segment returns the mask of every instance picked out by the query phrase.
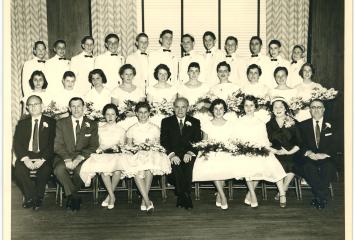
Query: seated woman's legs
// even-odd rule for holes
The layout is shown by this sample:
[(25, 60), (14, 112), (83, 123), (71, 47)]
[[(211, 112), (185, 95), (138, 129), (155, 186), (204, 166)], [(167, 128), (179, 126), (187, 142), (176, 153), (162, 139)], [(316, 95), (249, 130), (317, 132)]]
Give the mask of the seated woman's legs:
[[(143, 198), (143, 200), (146, 206), (147, 207), (151, 205), (151, 202), (148, 195), (149, 191), (149, 189), (147, 192), (147, 187), (146, 180), (147, 174), (149, 177), (149, 174), (151, 175), (150, 171), (145, 171), (143, 172), (138, 172), (138, 174), (134, 177), (137, 187)], [(141, 178), (140, 175), (143, 175), (144, 177), (145, 178)], [(150, 172), (148, 173), (146, 172)], [(150, 181), (151, 183), (151, 180)]]
[[(257, 185), (258, 181), (250, 181), (246, 181), (246, 183), (248, 187), (249, 191), (248, 190), (249, 198), (250, 199), (248, 199), (250, 203), (251, 207), (257, 207), (258, 205), (257, 198), (255, 193), (255, 189)], [(256, 182), (256, 184), (254, 183)]]
[(219, 181), (214, 181), (214, 183), (217, 189), (218, 193), (217, 192), (216, 204), (216, 206), (218, 202), (219, 203), (221, 204), (221, 207), (226, 208), (224, 209), (228, 208), (227, 201), (227, 199), (224, 192), (224, 181), (222, 180), (217, 180)]

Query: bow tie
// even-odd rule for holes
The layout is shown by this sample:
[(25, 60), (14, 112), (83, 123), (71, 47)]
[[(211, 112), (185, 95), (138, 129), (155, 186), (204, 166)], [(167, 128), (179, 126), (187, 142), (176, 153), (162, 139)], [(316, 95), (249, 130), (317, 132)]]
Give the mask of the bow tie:
[(258, 54), (252, 54), (251, 57), (258, 57)]
[(147, 55), (147, 53), (143, 52), (141, 52), (141, 55)]
[(184, 56), (190, 56), (190, 53), (185, 53)]
[(66, 58), (64, 57), (60, 57), (59, 60), (66, 60)]
[(118, 54), (116, 53), (111, 53), (111, 56), (118, 56)]
[(271, 59), (271, 61), (277, 61), (277, 59)]
[(296, 64), (298, 62), (294, 60), (290, 63), (292, 64)]
[(84, 57), (88, 58), (86, 57), (90, 58), (93, 58), (93, 56), (91, 55), (84, 55)]
[(37, 60), (37, 62), (41, 63), (45, 63), (47, 61), (43, 60)]
[(233, 56), (229, 55), (226, 55), (227, 58), (231, 58)]
[(206, 52), (207, 54), (211, 53), (211, 50), (207, 50)]
[(171, 52), (171, 50), (169, 49), (163, 49), (163, 52)]

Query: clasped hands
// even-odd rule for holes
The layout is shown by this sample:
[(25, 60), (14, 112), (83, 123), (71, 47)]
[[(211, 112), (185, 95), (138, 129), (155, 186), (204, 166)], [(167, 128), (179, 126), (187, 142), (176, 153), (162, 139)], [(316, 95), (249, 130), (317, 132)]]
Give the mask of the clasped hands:
[[(171, 160), (170, 158), (172, 164), (179, 165), (181, 161), (181, 159), (177, 156), (175, 154), (172, 158), (171, 156)], [(187, 163), (191, 161), (193, 156), (189, 153), (186, 153), (183, 158), (183, 160), (186, 164)]]
[(42, 165), (45, 161), (44, 159), (31, 159), (27, 157), (23, 160), (23, 161), (26, 167), (31, 170), (35, 170), (41, 167)]
[(292, 153), (284, 148), (283, 147), (279, 150), (272, 148), (268, 149), (271, 150), (269, 151), (277, 155), (291, 155)]
[(69, 170), (73, 170), (77, 167), (79, 163), (83, 161), (85, 158), (83, 156), (79, 155), (76, 158), (72, 159), (65, 159), (64, 162), (66, 166)]
[(308, 150), (305, 154), (305, 156), (315, 161), (322, 160), (327, 158), (330, 157), (328, 154), (322, 153), (313, 153), (313, 152), (309, 150), (309, 152)]

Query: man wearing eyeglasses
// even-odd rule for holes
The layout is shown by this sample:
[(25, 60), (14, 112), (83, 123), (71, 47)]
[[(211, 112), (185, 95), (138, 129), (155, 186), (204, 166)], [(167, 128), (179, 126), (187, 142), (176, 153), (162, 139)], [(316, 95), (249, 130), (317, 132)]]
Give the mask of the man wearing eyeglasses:
[(301, 152), (304, 157), (303, 162), (302, 169), (304, 177), (311, 187), (315, 198), (311, 202), (312, 206), (318, 209), (323, 209), (327, 206), (328, 191), (328, 187), (335, 174), (335, 168), (334, 159), (336, 151), (335, 146), (336, 137), (335, 136), (335, 132), (332, 125), (324, 117), (324, 113), (325, 109), (323, 101), (315, 98), (310, 104), (310, 111), (312, 118), (301, 122), (300, 129), (303, 141)]
[[(14, 173), (17, 183), (25, 198), (23, 205), (24, 208), (33, 208), (33, 210), (37, 210), (41, 207), (44, 195), (46, 185), (49, 179), (51, 171), (52, 160), (54, 156), (54, 147), (55, 129), (56, 125), (55, 120), (46, 116), (42, 115), (42, 111), (43, 107), (42, 100), (38, 95), (32, 95), (27, 99), (26, 106), (30, 116), (19, 121), (16, 127), (14, 138), (13, 147), (16, 157), (16, 161), (14, 165)], [(31, 175), (35, 175), (35, 181), (31, 180)]]

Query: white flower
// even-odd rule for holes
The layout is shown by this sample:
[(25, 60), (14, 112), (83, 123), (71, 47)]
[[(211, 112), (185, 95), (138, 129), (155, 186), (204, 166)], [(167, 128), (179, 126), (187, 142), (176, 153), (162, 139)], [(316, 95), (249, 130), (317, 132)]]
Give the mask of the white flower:
[(47, 128), (48, 126), (47, 122), (43, 122), (43, 127)]
[(90, 123), (89, 122), (85, 122), (86, 127), (90, 128), (88, 127), (90, 127)]
[(326, 122), (325, 125), (326, 127), (324, 128), (331, 128), (332, 127), (330, 123)]
[(189, 121), (187, 121), (185, 122), (186, 126), (192, 126), (192, 123)]

